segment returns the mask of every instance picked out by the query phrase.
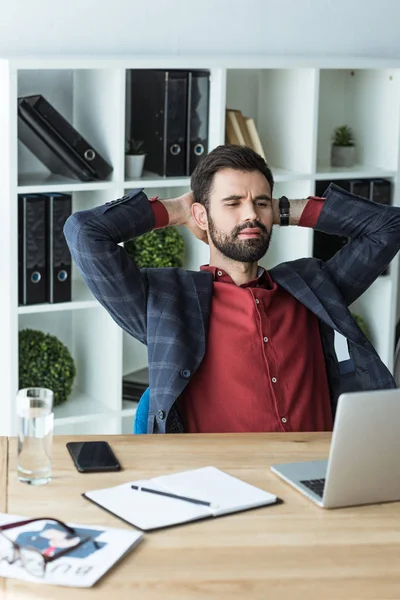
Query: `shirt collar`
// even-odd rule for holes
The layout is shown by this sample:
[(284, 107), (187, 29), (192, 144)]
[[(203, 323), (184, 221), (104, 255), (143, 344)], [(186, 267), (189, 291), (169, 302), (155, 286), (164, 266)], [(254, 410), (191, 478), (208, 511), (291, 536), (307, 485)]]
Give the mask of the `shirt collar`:
[[(257, 277), (253, 280), (239, 286), (239, 287), (243, 288), (252, 287), (263, 287), (271, 290), (274, 286), (273, 281), (268, 272), (262, 267), (258, 266)], [(200, 268), (201, 271), (205, 271), (209, 272), (213, 274), (214, 282), (223, 283), (227, 283), (234, 284), (234, 282), (230, 276), (222, 269), (214, 266), (206, 265), (202, 265)]]

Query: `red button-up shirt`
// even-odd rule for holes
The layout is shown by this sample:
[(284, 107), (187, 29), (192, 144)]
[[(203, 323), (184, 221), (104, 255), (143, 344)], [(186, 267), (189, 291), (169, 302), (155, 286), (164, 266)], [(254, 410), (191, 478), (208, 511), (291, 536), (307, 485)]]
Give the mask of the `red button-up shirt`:
[[(203, 266), (200, 270), (207, 270), (214, 275), (213, 293), (206, 352), (201, 365), (192, 377), (178, 401), (178, 408), (186, 431), (192, 433), (221, 432), (266, 432), (331, 430), (333, 425), (328, 384), (317, 317), (271, 279), (267, 271), (260, 269), (257, 279), (240, 286), (236, 285), (228, 274), (217, 267)], [(313, 198), (306, 204), (299, 226), (314, 226), (322, 208), (322, 200)], [(156, 219), (156, 227), (165, 226), (169, 221), (158, 202), (153, 202), (153, 208)]]

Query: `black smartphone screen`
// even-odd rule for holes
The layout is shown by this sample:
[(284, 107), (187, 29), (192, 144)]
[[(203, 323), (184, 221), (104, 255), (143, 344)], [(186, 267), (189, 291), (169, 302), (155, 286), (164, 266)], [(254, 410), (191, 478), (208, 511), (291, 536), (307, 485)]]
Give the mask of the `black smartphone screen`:
[(116, 471), (121, 469), (120, 465), (111, 448), (107, 442), (103, 441), (90, 441), (86, 442), (67, 442), (67, 448), (71, 456), (78, 471), (83, 472), (108, 471)]

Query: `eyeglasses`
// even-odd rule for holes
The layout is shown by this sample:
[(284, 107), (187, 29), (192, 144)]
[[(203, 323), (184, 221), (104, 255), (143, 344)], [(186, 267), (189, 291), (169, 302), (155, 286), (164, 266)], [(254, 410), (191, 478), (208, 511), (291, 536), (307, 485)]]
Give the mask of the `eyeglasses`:
[[(91, 541), (97, 549), (100, 546), (90, 537), (81, 538), (74, 529), (70, 527), (61, 521), (51, 518), (36, 518), (7, 524), (0, 527), (0, 561), (4, 560), (11, 564), (15, 563), (19, 558), (24, 568), (32, 575), (36, 577), (44, 577), (47, 564), (72, 551), (86, 543)], [(4, 534), (5, 530), (23, 526), (37, 521), (48, 521), (56, 523), (64, 529), (67, 533), (69, 538), (77, 538), (78, 540), (76, 544), (63, 549), (51, 556), (45, 555), (38, 549), (31, 546), (17, 543)]]

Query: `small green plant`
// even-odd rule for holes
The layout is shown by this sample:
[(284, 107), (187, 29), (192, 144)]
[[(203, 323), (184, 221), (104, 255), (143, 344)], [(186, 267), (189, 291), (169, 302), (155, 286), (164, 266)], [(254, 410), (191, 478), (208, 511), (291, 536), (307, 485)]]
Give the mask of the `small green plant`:
[(336, 128), (335, 129), (332, 136), (332, 141), (335, 146), (354, 146), (355, 142), (353, 130), (348, 125), (344, 125)]
[(126, 243), (124, 246), (129, 255), (134, 261), (139, 268), (149, 268), (182, 267), (185, 253), (185, 249), (183, 237), (175, 227), (168, 227), (161, 229), (157, 229), (152, 231)]
[(26, 329), (19, 332), (19, 388), (36, 387), (44, 387), (52, 390), (54, 394), (54, 406), (60, 405), (65, 402), (70, 395), (76, 372), (74, 361), (67, 347), (56, 337), (38, 330)]
[(131, 139), (133, 140), (128, 140), (126, 154), (129, 155), (141, 155), (145, 154), (144, 146), (144, 142), (141, 140), (135, 140)]

